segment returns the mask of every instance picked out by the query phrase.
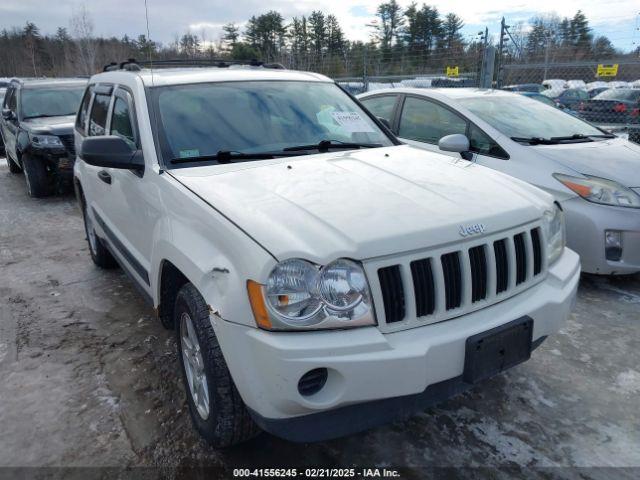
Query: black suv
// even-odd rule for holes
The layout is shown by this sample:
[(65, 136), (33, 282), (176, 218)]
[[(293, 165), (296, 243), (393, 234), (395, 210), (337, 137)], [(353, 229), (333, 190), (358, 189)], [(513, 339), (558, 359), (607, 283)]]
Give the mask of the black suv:
[(79, 106), (87, 81), (83, 79), (50, 79), (28, 80), (12, 79), (7, 89), (2, 106), (2, 117), (0, 121), (0, 131), (3, 138), (10, 171), (15, 174), (24, 171), (28, 192), (31, 197), (42, 197), (71, 186), (75, 156), (73, 126), (76, 112)]

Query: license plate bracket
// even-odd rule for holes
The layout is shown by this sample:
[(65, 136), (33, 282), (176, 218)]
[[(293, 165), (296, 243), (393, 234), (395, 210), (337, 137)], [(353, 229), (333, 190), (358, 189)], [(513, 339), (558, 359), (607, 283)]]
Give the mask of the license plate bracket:
[(465, 362), (463, 380), (467, 383), (473, 384), (491, 377), (529, 359), (532, 351), (533, 319), (525, 316), (503, 325), (467, 338), (465, 350)]

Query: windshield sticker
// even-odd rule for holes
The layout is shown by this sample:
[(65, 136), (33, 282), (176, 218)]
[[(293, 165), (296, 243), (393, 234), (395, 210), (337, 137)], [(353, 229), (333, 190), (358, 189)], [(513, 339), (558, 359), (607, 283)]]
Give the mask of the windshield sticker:
[(365, 121), (358, 112), (349, 112), (335, 111), (330, 113), (336, 123), (338, 123), (347, 133), (374, 133), (375, 131), (370, 124)]
[(180, 158), (187, 158), (196, 157), (200, 156), (200, 153), (198, 149), (188, 149), (186, 150), (180, 150), (179, 152)]

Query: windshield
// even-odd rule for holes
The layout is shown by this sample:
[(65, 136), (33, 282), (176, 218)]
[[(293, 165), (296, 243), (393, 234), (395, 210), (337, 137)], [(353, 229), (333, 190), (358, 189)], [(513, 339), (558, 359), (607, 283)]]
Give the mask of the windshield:
[(26, 88), (22, 90), (21, 98), (22, 118), (26, 119), (47, 116), (60, 116), (75, 115), (80, 103), (81, 98), (84, 92), (85, 86), (58, 88), (40, 88), (36, 89)]
[(634, 102), (640, 100), (640, 90), (624, 89), (609, 89), (595, 96), (593, 100), (610, 100), (627, 101)]
[[(391, 146), (392, 142), (357, 104), (335, 84), (327, 83), (284, 81), (254, 81), (250, 82), (228, 82), (158, 87), (155, 92), (155, 99), (159, 116), (157, 126), (165, 161), (211, 156), (221, 152), (231, 152), (238, 154), (281, 152), (285, 149), (305, 145), (313, 145), (326, 140), (336, 143), (374, 144), (378, 146)], [(300, 154), (309, 153), (301, 150)]]
[(476, 115), (505, 135), (509, 137), (532, 138), (536, 137), (541, 138), (561, 137), (577, 135), (592, 136), (601, 136), (603, 132), (587, 123), (556, 108), (522, 96), (510, 95), (506, 97), (480, 97), (462, 98), (458, 101)]

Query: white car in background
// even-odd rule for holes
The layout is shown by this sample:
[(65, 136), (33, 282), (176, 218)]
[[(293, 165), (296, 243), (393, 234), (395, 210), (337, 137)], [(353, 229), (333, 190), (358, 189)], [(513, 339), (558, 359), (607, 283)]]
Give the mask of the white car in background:
[(566, 82), (567, 88), (587, 89), (586, 88), (586, 83), (582, 80), (569, 80)]
[(463, 89), (396, 89), (362, 94), (358, 98), (373, 114), (384, 120), (403, 142), (432, 151), (447, 151), (450, 155), (489, 167), (526, 181), (551, 193), (566, 212), (568, 245), (582, 256), (582, 271), (600, 274), (626, 274), (640, 271), (640, 146), (606, 132), (580, 119), (521, 95), (495, 90)]
[(542, 82), (542, 85), (545, 91), (560, 92), (567, 88), (569, 88), (566, 80), (558, 79), (547, 79)]

